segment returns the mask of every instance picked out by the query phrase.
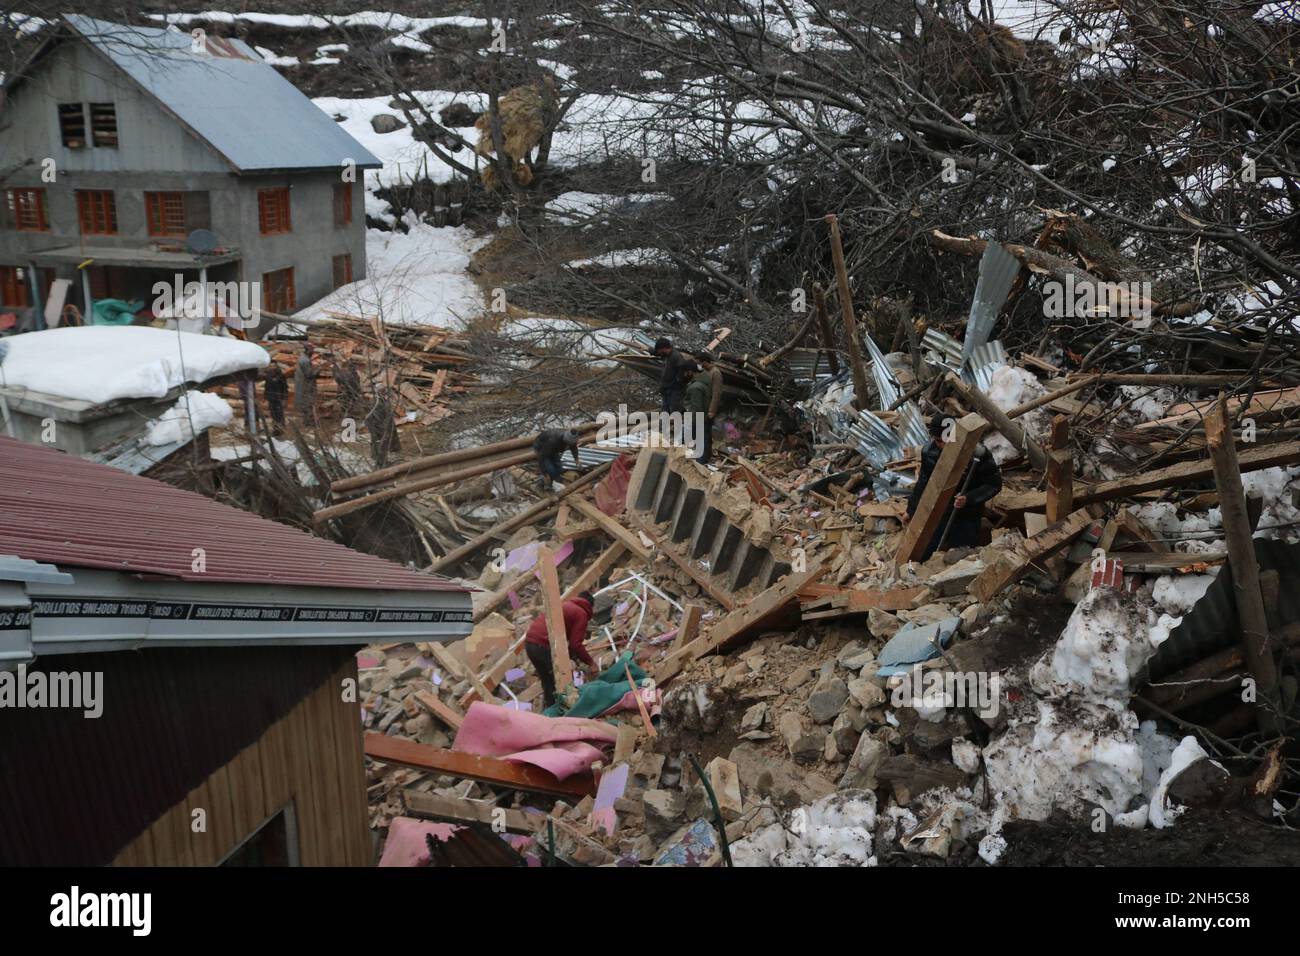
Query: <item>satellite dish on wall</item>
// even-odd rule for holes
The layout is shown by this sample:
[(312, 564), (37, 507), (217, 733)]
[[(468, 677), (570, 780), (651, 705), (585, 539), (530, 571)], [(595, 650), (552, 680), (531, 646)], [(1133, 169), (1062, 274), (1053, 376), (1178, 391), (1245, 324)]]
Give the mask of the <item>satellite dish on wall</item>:
[(218, 241), (216, 236), (212, 231), (204, 229), (198, 229), (191, 232), (187, 238), (187, 244), (190, 252), (199, 255), (211, 254), (218, 246)]

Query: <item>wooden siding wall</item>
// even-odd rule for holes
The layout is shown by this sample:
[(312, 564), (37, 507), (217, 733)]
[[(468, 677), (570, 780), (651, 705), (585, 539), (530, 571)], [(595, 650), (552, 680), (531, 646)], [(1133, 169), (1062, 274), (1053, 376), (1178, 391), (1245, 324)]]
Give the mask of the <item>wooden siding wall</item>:
[[(358, 704), (342, 701), (342, 680), (357, 677), (354, 657), (347, 660), (334, 674), (222, 768), (213, 773), (118, 854), (113, 866), (205, 866), (217, 864), (264, 822), (291, 801), (295, 804), (299, 861), (304, 866), (370, 866), (373, 860)], [(200, 807), (207, 811), (207, 832), (191, 832), (192, 811)]]

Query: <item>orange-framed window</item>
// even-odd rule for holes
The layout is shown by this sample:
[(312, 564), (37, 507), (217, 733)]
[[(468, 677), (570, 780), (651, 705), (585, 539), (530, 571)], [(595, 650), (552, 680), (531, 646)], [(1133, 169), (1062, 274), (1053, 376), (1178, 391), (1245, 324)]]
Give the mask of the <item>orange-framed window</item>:
[(352, 223), (352, 183), (342, 183), (333, 185), (334, 226), (345, 226)]
[(144, 195), (145, 199), (148, 234), (152, 236), (177, 238), (187, 236), (184, 192), (154, 192), (146, 191)]
[(15, 308), (26, 308), (30, 306), (31, 302), (26, 270), (22, 267), (12, 266), (0, 266), (0, 306)]
[(259, 190), (258, 194), (260, 234), (266, 235), (287, 233), (291, 232), (290, 202), (288, 186)]
[(117, 235), (117, 225), (114, 193), (110, 190), (77, 190), (76, 195), (81, 234), (86, 235)]
[(289, 314), (296, 310), (296, 294), (294, 280), (294, 269), (290, 267), (262, 274), (262, 305), (264, 310), (283, 315)]
[(353, 281), (351, 254), (341, 254), (333, 257), (332, 261), (333, 281), (333, 287), (336, 289)]
[(10, 188), (8, 192), (8, 206), (17, 231), (49, 232), (49, 221), (46, 206), (45, 188)]

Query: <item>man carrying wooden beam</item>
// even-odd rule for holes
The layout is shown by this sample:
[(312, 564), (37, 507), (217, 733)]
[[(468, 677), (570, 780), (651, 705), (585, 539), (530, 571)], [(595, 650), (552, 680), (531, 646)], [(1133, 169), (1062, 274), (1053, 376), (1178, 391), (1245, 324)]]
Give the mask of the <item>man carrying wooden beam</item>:
[[(920, 561), (927, 560), (941, 545), (945, 548), (978, 547), (984, 505), (1000, 492), (1002, 485), (1000, 470), (991, 452), (983, 443), (979, 442), (958, 486), (958, 490), (922, 553)], [(946, 442), (947, 429), (952, 426), (952, 419), (937, 413), (930, 420), (928, 429), (932, 439), (922, 451), (918, 480), (909, 498), (904, 523), (910, 521), (915, 513), (938, 463)]]
[[(584, 674), (594, 678), (599, 672), (598, 665), (584, 646), (590, 621), (594, 615), (594, 599), (591, 591), (583, 591), (575, 597), (561, 603), (567, 648), (571, 659), (579, 662)], [(542, 686), (545, 707), (549, 709), (556, 701), (556, 678), (551, 650), (547, 619), (545, 613), (539, 615), (530, 623), (525, 636), (525, 654), (534, 667)]]

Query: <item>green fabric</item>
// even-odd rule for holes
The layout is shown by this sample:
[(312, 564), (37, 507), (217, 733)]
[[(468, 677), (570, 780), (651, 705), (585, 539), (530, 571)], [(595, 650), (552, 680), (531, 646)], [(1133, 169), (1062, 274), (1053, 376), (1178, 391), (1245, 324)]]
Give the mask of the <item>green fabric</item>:
[(140, 301), (128, 302), (121, 300), (107, 298), (93, 301), (93, 325), (129, 325), (133, 322), (135, 314), (143, 308), (144, 303)]
[(631, 660), (633, 654), (629, 651), (621, 655), (614, 664), (595, 678), (583, 684), (578, 690), (578, 696), (572, 708), (566, 710), (560, 701), (543, 711), (546, 717), (596, 717), (615, 704), (630, 690), (636, 689), (628, 683), (626, 668), (630, 669), (633, 680), (638, 682), (648, 676), (646, 672)]
[(707, 413), (710, 405), (712, 395), (709, 381), (704, 376), (697, 376), (686, 388), (683, 401), (685, 411), (690, 412)]

